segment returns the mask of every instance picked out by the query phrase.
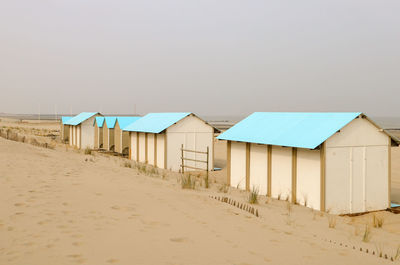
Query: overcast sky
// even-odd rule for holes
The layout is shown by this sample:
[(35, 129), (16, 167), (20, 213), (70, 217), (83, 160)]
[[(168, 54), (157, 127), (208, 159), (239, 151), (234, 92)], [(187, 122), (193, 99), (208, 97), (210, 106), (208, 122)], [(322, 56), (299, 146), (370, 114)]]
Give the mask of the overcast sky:
[(361, 111), (374, 116), (400, 116), (400, 1), (378, 0), (271, 1), (265, 0), (140, 0), (11, 0), (0, 2), (0, 112), (17, 113), (37, 113), (39, 109), (43, 113), (75, 113), (83, 111), (100, 111), (104, 113), (134, 113), (135, 104), (138, 113), (173, 111), (190, 111), (202, 115), (246, 115), (255, 111)]

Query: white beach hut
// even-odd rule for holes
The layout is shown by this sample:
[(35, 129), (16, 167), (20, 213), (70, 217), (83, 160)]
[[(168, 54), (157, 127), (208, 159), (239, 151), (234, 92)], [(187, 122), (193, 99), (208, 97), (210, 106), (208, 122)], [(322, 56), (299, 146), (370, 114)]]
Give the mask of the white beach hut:
[(98, 117), (96, 117), (94, 121), (94, 148), (97, 149), (102, 149), (103, 147), (103, 126), (105, 118), (100, 116)]
[(383, 130), (362, 113), (254, 113), (216, 138), (227, 141), (227, 180), (229, 185), (247, 190), (254, 188), (259, 189), (260, 193), (275, 198), (286, 199), (319, 210), (337, 214), (355, 213), (385, 209), (390, 207), (391, 155), (391, 147), (399, 144), (397, 140)]
[(109, 151), (114, 151), (115, 147), (115, 144), (114, 129), (117, 117), (105, 117), (105, 120), (103, 126), (103, 149)]
[(94, 121), (96, 116), (101, 116), (101, 114), (97, 112), (83, 112), (73, 117), (66, 122), (65, 125), (69, 125), (70, 129), (69, 134), (69, 145), (74, 146), (78, 148), (90, 148), (90, 149), (94, 148), (94, 132), (93, 127)]
[(64, 142), (68, 142), (69, 138), (69, 132), (70, 126), (65, 124), (68, 120), (72, 118), (72, 116), (62, 116), (61, 118), (60, 135), (62, 141)]
[[(175, 171), (180, 171), (182, 162), (182, 146), (187, 150), (196, 151), (194, 152), (188, 152), (183, 155), (187, 158), (185, 165), (206, 170), (213, 170), (214, 138), (213, 140), (215, 129), (192, 113), (150, 113), (123, 129), (130, 132), (131, 145), (130, 152), (130, 158), (139, 162), (147, 163), (154, 166)], [(197, 161), (205, 161), (205, 151), (209, 150), (208, 158), (209, 160), (208, 169), (205, 163)], [(191, 170), (189, 167), (184, 170)]]
[(118, 153), (126, 155), (129, 154), (130, 139), (129, 132), (127, 131), (122, 130), (139, 119), (141, 118), (137, 116), (128, 117), (130, 116), (124, 116), (122, 117), (117, 117), (116, 120), (114, 128), (114, 138), (115, 136), (114, 142), (115, 146), (114, 151)]

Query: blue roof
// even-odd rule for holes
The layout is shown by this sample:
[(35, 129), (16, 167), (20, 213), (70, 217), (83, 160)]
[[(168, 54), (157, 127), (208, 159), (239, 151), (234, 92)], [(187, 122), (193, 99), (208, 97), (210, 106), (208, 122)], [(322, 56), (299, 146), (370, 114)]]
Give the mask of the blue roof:
[(116, 126), (115, 125), (117, 117), (105, 117), (105, 121), (107, 126), (107, 128), (112, 129)]
[(141, 118), (132, 124), (128, 125), (124, 130), (129, 131), (143, 132), (154, 133), (159, 133), (161, 132), (182, 119), (191, 114), (189, 111), (184, 113), (150, 113)]
[(88, 119), (97, 114), (99, 113), (97, 112), (83, 112), (75, 116), (68, 120), (65, 124), (68, 125), (78, 125), (84, 121)]
[(104, 122), (105, 118), (100, 116), (101, 117), (96, 117), (95, 122), (96, 122), (98, 127), (101, 128), (103, 127)]
[(341, 113), (292, 113), (288, 112), (284, 113), (274, 112), (256, 112), (241, 121), (228, 130), (217, 137), (217, 139), (273, 145), (314, 149), (362, 113), (361, 112)]
[(73, 117), (71, 116), (62, 116), (61, 118), (62, 124), (64, 124)]
[(120, 128), (123, 129), (129, 125), (135, 122), (141, 118), (142, 117), (135, 116), (133, 117), (117, 117), (117, 120)]

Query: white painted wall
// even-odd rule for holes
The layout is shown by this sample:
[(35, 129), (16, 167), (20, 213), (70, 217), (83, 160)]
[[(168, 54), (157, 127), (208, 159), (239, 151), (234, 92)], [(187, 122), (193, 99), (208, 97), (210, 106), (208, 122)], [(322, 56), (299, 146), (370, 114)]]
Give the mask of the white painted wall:
[[(93, 123), (94, 125), (95, 116), (94, 116), (90, 118), (81, 123), (79, 127), (81, 132), (81, 133), (77, 135), (81, 135), (82, 139), (81, 140), (81, 147), (79, 147), (84, 149), (87, 148), (93, 149), (94, 147), (94, 128)], [(79, 144), (79, 139), (78, 142)]]
[(250, 144), (250, 190), (254, 187), (258, 188), (260, 195), (267, 195), (268, 183), (268, 152), (267, 145)]
[(77, 137), (76, 142), (76, 147), (77, 145), (78, 149), (81, 149), (81, 126), (79, 125), (77, 126), (76, 127), (77, 130), (76, 135)]
[(112, 148), (115, 144), (115, 132), (114, 128), (108, 128), (108, 141), (109, 147), (108, 145), (108, 150), (111, 150)]
[(73, 133), (74, 129), (73, 131), (73, 126), (68, 126), (70, 127), (69, 132), (69, 145), (72, 146), (73, 146)]
[(271, 177), (271, 187), (272, 197), (276, 198), (280, 195), (281, 200), (284, 200), (289, 197), (290, 200), (291, 196), (291, 190), (292, 168), (292, 148), (275, 146), (272, 146)]
[(384, 209), (388, 207), (388, 146), (390, 142), (390, 138), (365, 119), (358, 118), (351, 122), (340, 131), (326, 141), (326, 209), (333, 213), (353, 213)]
[(130, 143), (131, 155), (131, 159), (135, 161), (137, 161), (137, 133), (135, 132), (130, 132)]
[(157, 134), (157, 165), (155, 165), (159, 168), (164, 168), (164, 154), (165, 156), (164, 147), (164, 140), (165, 134)]
[[(298, 148), (297, 151), (297, 192), (296, 190), (297, 197), (296, 199), (299, 204), (318, 210), (320, 210), (320, 174), (321, 170), (320, 163), (320, 150), (310, 150)], [(304, 204), (307, 200), (307, 205)]]
[[(207, 124), (203, 121), (195, 116), (188, 116), (171, 126), (166, 130), (167, 136), (167, 159), (168, 169), (179, 172), (181, 163), (181, 147), (183, 143), (185, 149), (187, 149), (205, 152), (209, 146), (209, 170), (213, 170), (213, 134), (214, 130), (213, 127)], [(185, 157), (201, 160), (206, 160), (206, 155), (202, 154), (197, 154), (185, 152)], [(186, 165), (193, 165), (197, 167), (206, 169), (205, 164), (198, 162), (185, 162)], [(189, 171), (191, 169), (185, 169), (185, 171)]]
[(246, 143), (235, 142), (231, 142), (231, 178), (230, 182), (232, 187), (237, 187), (240, 189), (245, 189), (246, 187)]
[(145, 163), (146, 162), (145, 151), (145, 133), (139, 133), (139, 162)]
[(76, 127), (78, 126), (72, 126), (73, 130), (73, 138), (72, 145), (75, 146), (76, 146)]
[(147, 134), (148, 146), (148, 164), (153, 165), (154, 165), (154, 135), (153, 133), (149, 133)]

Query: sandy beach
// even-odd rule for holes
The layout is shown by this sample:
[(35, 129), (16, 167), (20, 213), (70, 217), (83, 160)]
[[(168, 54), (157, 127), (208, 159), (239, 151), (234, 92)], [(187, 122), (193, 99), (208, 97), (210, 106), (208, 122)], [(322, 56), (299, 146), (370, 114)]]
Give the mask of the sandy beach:
[[(319, 212), (283, 201), (279, 201), (260, 196), (259, 203), (252, 206), (259, 212), (259, 218), (239, 208), (209, 197), (222, 196), (247, 205), (247, 192), (224, 188), (224, 170), (215, 173), (211, 178), (211, 189), (206, 189), (199, 184), (194, 191), (181, 189), (179, 174), (170, 173), (149, 175), (127, 166), (128, 159), (95, 153), (86, 156), (82, 151), (70, 149), (59, 143), (52, 149), (0, 138), (0, 264), (183, 264), (387, 264), (393, 264), (390, 259), (395, 258), (400, 242), (400, 216), (384, 211), (375, 214), (384, 220), (383, 228), (375, 228), (372, 223), (373, 213), (357, 217), (341, 217)], [(393, 147), (392, 161), (393, 169), (393, 190), (400, 190), (400, 150)], [(216, 144), (216, 165), (224, 165), (224, 143)], [(23, 126), (57, 130), (57, 124), (40, 126), (40, 124)], [(369, 240), (364, 240), (366, 225), (370, 228)], [(11, 126), (9, 122), (1, 126)]]

